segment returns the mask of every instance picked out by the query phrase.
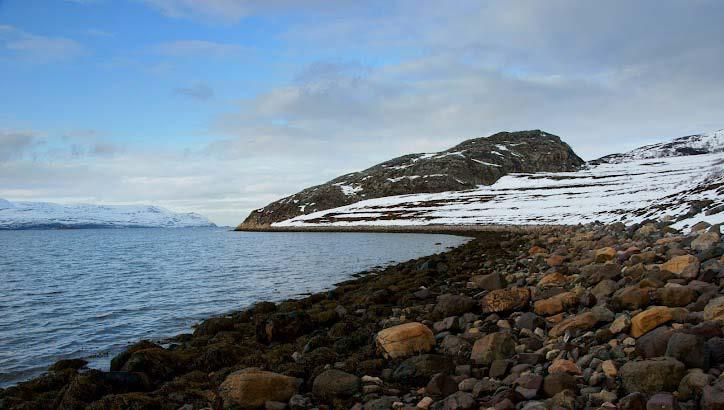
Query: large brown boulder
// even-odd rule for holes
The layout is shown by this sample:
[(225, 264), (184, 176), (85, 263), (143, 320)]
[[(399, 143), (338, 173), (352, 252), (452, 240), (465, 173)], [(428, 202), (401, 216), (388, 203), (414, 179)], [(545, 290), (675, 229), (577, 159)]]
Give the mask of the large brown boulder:
[(642, 312), (634, 316), (631, 320), (631, 335), (637, 338), (659, 326), (672, 320), (673, 318), (672, 309), (665, 306), (655, 306), (649, 308)]
[(724, 324), (724, 296), (720, 296), (709, 301), (704, 310), (704, 319), (707, 320), (716, 322), (719, 324)]
[(564, 292), (546, 299), (539, 300), (534, 303), (534, 312), (537, 314), (547, 316), (553, 315), (561, 312), (577, 304), (579, 300), (578, 295), (573, 292)]
[(430, 351), (435, 346), (435, 339), (431, 330), (426, 326), (418, 322), (412, 322), (387, 328), (380, 331), (377, 335), (375, 340), (377, 348), (384, 356), (392, 359), (409, 356)]
[(685, 371), (684, 364), (673, 358), (666, 357), (640, 361), (631, 361), (627, 362), (618, 370), (625, 390), (630, 393), (636, 392), (640, 392), (648, 396), (663, 391), (675, 391), (684, 375)]
[(286, 402), (298, 391), (301, 380), (291, 377), (255, 368), (248, 368), (229, 374), (219, 388), (219, 393), (224, 402), (224, 407), (258, 408), (263, 407), (267, 401)]
[(565, 319), (552, 328), (549, 333), (551, 337), (557, 337), (562, 335), (569, 330), (573, 331), (590, 330), (598, 321), (598, 315), (593, 312), (586, 312)]
[(494, 290), (486, 294), (481, 301), (481, 307), (484, 313), (502, 312), (512, 310), (521, 309), (527, 306), (530, 298), (530, 291), (526, 288), (512, 287), (509, 288)]
[(698, 273), (700, 265), (699, 261), (694, 255), (679, 255), (681, 256), (676, 256), (661, 265), (661, 269), (668, 271), (684, 278), (695, 278)]
[(438, 319), (453, 316), (461, 315), (474, 309), (475, 305), (475, 301), (471, 297), (464, 295), (457, 295), (447, 294), (438, 297), (438, 301), (433, 310), (433, 316)]

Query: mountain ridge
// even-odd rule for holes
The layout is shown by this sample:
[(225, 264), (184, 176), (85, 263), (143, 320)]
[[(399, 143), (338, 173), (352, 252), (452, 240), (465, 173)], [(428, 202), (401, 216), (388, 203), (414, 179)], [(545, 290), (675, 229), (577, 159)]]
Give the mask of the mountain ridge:
[(87, 204), (65, 205), (47, 202), (13, 202), (0, 198), (0, 230), (41, 229), (61, 229), (157, 227), (169, 228), (190, 227), (212, 227), (217, 226), (201, 215), (194, 213), (177, 213), (162, 207), (147, 205), (101, 205)]
[(511, 172), (568, 171), (577, 169), (585, 163), (560, 137), (540, 130), (501, 132), (485, 137), (468, 139), (446, 150), (434, 153), (420, 153), (403, 155), (375, 165), (364, 170), (343, 175), (322, 184), (310, 187), (253, 211), (236, 229), (258, 228), (298, 216), (351, 204), (363, 200), (397, 195), (471, 189), (481, 185), (489, 185)]

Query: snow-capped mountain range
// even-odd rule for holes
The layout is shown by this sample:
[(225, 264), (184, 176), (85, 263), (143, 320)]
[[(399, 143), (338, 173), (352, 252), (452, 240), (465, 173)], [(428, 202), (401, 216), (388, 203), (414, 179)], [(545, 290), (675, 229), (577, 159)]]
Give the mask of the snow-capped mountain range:
[(107, 228), (152, 227), (174, 228), (185, 227), (212, 227), (216, 225), (197, 213), (177, 213), (158, 206), (130, 205), (93, 205), (89, 204), (65, 205), (43, 202), (11, 202), (0, 198), (0, 229), (47, 229), (78, 228)]
[(670, 218), (677, 222), (674, 226), (685, 227), (699, 221), (724, 224), (724, 130), (678, 138), (669, 142), (645, 146), (623, 154), (614, 154), (589, 162), (576, 171), (564, 172), (509, 173), (491, 185), (466, 190), (391, 196), (360, 201), (353, 204), (303, 215), (271, 224), (272, 228), (376, 226), (471, 225), (553, 225), (587, 223), (596, 221), (634, 223), (649, 219)]

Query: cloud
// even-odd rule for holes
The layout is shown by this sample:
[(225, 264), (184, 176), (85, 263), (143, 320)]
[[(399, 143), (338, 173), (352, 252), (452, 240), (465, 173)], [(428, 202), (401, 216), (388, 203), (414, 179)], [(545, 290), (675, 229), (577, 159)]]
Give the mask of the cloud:
[(0, 162), (11, 160), (19, 160), (23, 154), (29, 150), (32, 146), (38, 142), (38, 136), (35, 132), (29, 131), (20, 131), (0, 130)]
[(214, 90), (209, 86), (203, 83), (199, 83), (188, 87), (176, 88), (173, 93), (199, 100), (208, 100), (214, 97)]
[(238, 54), (242, 49), (241, 45), (229, 44), (200, 40), (180, 40), (159, 44), (153, 47), (154, 52), (162, 55), (174, 57), (213, 57), (220, 58)]
[(80, 56), (86, 53), (85, 48), (79, 43), (74, 40), (62, 37), (50, 37), (32, 34), (9, 25), (0, 25), (0, 53), (4, 54), (11, 57), (31, 62), (44, 63), (67, 60)]

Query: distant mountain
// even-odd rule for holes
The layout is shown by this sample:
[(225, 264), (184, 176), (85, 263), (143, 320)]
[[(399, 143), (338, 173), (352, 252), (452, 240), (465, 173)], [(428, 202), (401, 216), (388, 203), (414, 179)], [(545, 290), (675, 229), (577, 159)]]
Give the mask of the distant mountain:
[(203, 216), (193, 213), (175, 213), (164, 208), (155, 206), (131, 205), (93, 205), (89, 204), (69, 205), (63, 205), (41, 202), (11, 202), (0, 198), (0, 229), (62, 229), (95, 228), (161, 227), (166, 228), (191, 227), (211, 227), (216, 226)]
[(724, 152), (724, 130), (719, 130), (714, 132), (680, 137), (668, 142), (665, 142), (644, 146), (623, 154), (611, 154), (590, 162), (593, 165), (604, 163), (621, 163), (635, 160), (683, 156), (708, 154)]
[(572, 172), (509, 173), (490, 186), (479, 186), (474, 189), (392, 196), (366, 200), (352, 204), (299, 216), (274, 223), (271, 228), (387, 226), (461, 225), (561, 225), (595, 222), (617, 222), (632, 223), (667, 218), (680, 227), (690, 226), (694, 222), (724, 223), (724, 146), (721, 131), (679, 138), (672, 141), (639, 148), (627, 153), (611, 155), (592, 161)]
[(308, 188), (252, 212), (237, 229), (242, 229), (262, 227), (298, 216), (346, 205), (369, 199), (407, 194), (428, 193), (473, 189), (481, 185), (490, 185), (509, 173), (546, 171), (551, 172), (576, 170), (585, 163), (558, 136), (538, 130), (513, 132), (502, 132), (486, 137), (471, 139), (443, 152), (410, 154), (387, 161), (362, 171), (341, 176), (321, 185)]

